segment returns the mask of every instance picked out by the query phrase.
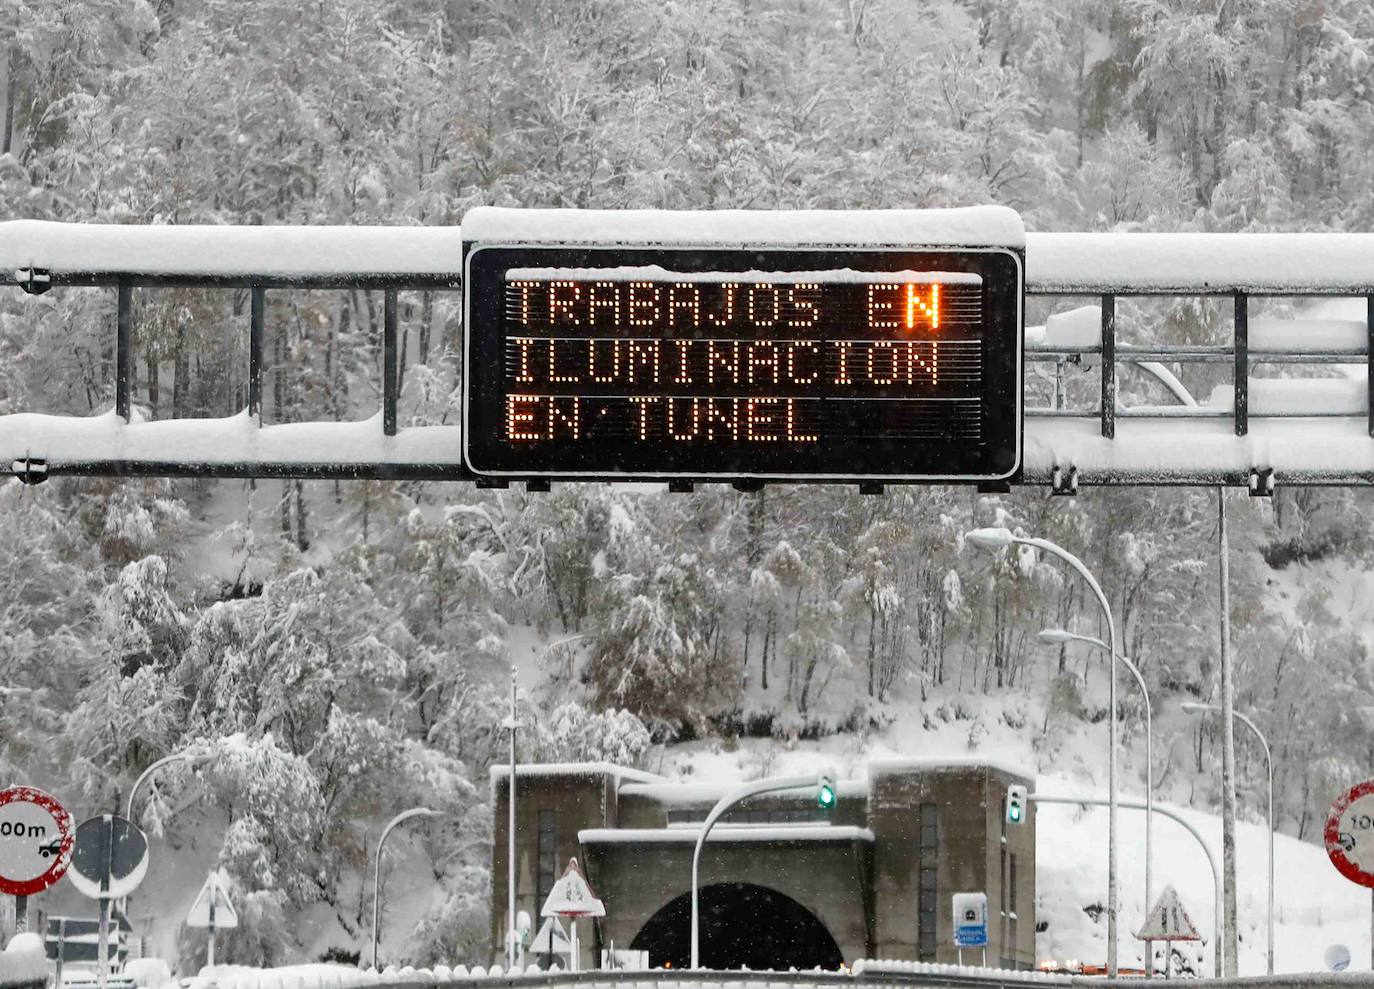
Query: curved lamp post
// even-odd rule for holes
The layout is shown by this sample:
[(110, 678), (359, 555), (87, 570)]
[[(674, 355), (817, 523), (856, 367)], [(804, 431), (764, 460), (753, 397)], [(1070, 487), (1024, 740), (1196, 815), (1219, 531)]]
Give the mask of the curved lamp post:
[[(699, 896), (698, 877), (700, 856), (707, 837), (718, 819), (734, 805), (747, 798), (767, 793), (806, 788), (816, 788), (820, 790), (828, 785), (828, 776), (824, 773), (768, 778), (743, 784), (725, 795), (715, 804), (702, 825), (695, 847), (692, 864), (691, 911), (691, 969), (699, 969)], [(834, 795), (832, 790), (828, 802), (833, 803)]]
[(136, 797), (140, 789), (150, 778), (155, 772), (164, 766), (176, 762), (194, 762), (199, 761), (207, 757), (206, 753), (199, 751), (183, 751), (160, 758), (146, 768), (137, 779), (130, 791), (126, 803), (125, 817), (132, 823), (137, 823), (134, 817), (134, 809)]
[[(1249, 728), (1259, 742), (1265, 756), (1268, 788), (1268, 910), (1267, 927), (1267, 971), (1271, 976), (1274, 972), (1274, 842), (1273, 771), (1271, 751), (1267, 740), (1252, 720), (1244, 714), (1233, 709), (1234, 716)], [(1218, 705), (1194, 702), (1183, 702), (1180, 707), (1186, 712), (1195, 714), (1222, 713), (1222, 708)]]
[[(1152, 856), (1152, 837), (1154, 810), (1153, 783), (1152, 705), (1146, 683), (1137, 666), (1125, 654), (1118, 654), (1114, 658), (1123, 664), (1132, 675), (1141, 691), (1145, 706), (1145, 727), (1147, 754), (1146, 777), (1146, 825), (1145, 908), (1147, 912), (1153, 907), (1152, 892), (1153, 863)], [(1081, 635), (1058, 629), (1044, 629), (1039, 634), (1039, 640), (1048, 644), (1064, 644), (1070, 642), (1081, 642), (1110, 652), (1110, 647), (1096, 637)], [(1147, 942), (1148, 968), (1153, 977), (1153, 951), (1151, 943)]]
[(375, 855), (374, 878), (374, 905), (372, 931), (372, 962), (374, 970), (378, 967), (380, 866), (381, 855), (390, 832), (398, 825), (409, 819), (420, 816), (441, 816), (440, 812), (424, 807), (415, 807), (402, 812), (393, 817), (384, 828), (380, 837)]
[[(1117, 931), (1118, 898), (1117, 855), (1117, 812), (1118, 802), (1116, 771), (1118, 741), (1117, 718), (1116, 662), (1110, 664), (1109, 689), (1109, 716), (1108, 805), (1108, 924), (1107, 965), (1109, 977), (1116, 978), (1118, 974)], [(1109, 632), (1110, 652), (1114, 661), (1120, 650), (1116, 628), (1107, 599), (1098, 582), (1081, 560), (1053, 542), (1043, 539), (1017, 536), (1005, 527), (978, 528), (965, 534), (965, 539), (980, 549), (991, 550), (1005, 549), (1014, 544), (1025, 545), (1045, 552), (1060, 559), (1078, 572), (1096, 596), (1103, 613)]]

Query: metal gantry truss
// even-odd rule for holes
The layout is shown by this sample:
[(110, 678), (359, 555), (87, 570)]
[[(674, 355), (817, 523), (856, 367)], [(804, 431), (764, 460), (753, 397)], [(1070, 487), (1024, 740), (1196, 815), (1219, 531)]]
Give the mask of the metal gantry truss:
[[(0, 416), (0, 465), (33, 482), (51, 474), (207, 477), (266, 477), (473, 480), (461, 464), (460, 426), (399, 426), (397, 293), (408, 290), (459, 291), (462, 250), (459, 228), (107, 227), (17, 221), (0, 224), (0, 266), (30, 295), (77, 285), (110, 288), (116, 293), (113, 415), (86, 418), (23, 413)], [(1080, 234), (1028, 234), (1026, 259), (1028, 299), (1094, 299), (1100, 310), (1100, 338), (1092, 343), (1027, 342), (1026, 365), (1100, 363), (1100, 388), (1095, 408), (1026, 408), (1023, 484), (1045, 485), (1063, 495), (1093, 484), (1242, 486), (1258, 496), (1272, 493), (1274, 485), (1374, 485), (1374, 285), (1374, 234)], [(262, 424), (265, 319), (269, 294), (307, 289), (363, 290), (382, 293), (382, 409), (373, 421)], [(249, 290), (247, 410), (233, 419), (134, 421), (134, 292), (157, 287), (233, 288)], [(1250, 310), (1255, 297), (1352, 297), (1366, 300), (1363, 345), (1250, 347)], [(1118, 299), (1141, 297), (1221, 297), (1232, 301), (1234, 333), (1231, 346), (1189, 344), (1140, 346), (1122, 342), (1117, 319)], [(1365, 410), (1252, 413), (1249, 390), (1254, 366), (1267, 363), (1364, 365)], [(1235, 405), (1125, 408), (1117, 400), (1121, 368), (1229, 364)]]

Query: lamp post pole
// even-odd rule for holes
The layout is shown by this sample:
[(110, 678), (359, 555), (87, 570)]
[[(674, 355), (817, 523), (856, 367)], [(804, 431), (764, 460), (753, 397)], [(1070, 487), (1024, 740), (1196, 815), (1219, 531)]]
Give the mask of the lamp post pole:
[[(1142, 674), (1133, 661), (1121, 653), (1114, 658), (1123, 664), (1132, 675), (1141, 691), (1144, 702), (1147, 758), (1146, 771), (1146, 823), (1145, 908), (1147, 912), (1152, 908), (1152, 878), (1153, 874), (1152, 841), (1153, 820), (1154, 816), (1153, 779), (1152, 706), (1147, 686)], [(1081, 635), (1057, 629), (1047, 629), (1040, 633), (1040, 640), (1051, 643), (1077, 641), (1108, 651), (1108, 645), (1095, 637)], [(1152, 942), (1146, 941), (1148, 976), (1153, 977), (1153, 951)]]
[(734, 805), (747, 798), (767, 793), (821, 786), (826, 778), (825, 773), (769, 778), (746, 783), (727, 793), (715, 804), (705, 820), (699, 833), (693, 855), (691, 893), (691, 969), (700, 968), (699, 949), (699, 890), (698, 881), (700, 856), (707, 837), (719, 818)]
[[(1250, 717), (1233, 709), (1233, 715), (1250, 729), (1260, 744), (1266, 763), (1268, 798), (1267, 818), (1268, 822), (1268, 864), (1267, 973), (1274, 974), (1274, 837), (1275, 833), (1273, 791), (1273, 768), (1271, 750), (1266, 738)], [(1181, 705), (1182, 709), (1190, 713), (1222, 713), (1222, 708), (1217, 705), (1193, 702), (1186, 702)]]
[(425, 807), (415, 807), (399, 813), (389, 821), (382, 831), (375, 854), (374, 875), (374, 905), (372, 929), (372, 962), (374, 970), (379, 966), (378, 951), (379, 940), (380, 868), (381, 856), (388, 836), (395, 827), (405, 821), (418, 816), (439, 816), (439, 812)]
[(1108, 926), (1107, 965), (1109, 977), (1116, 978), (1118, 974), (1117, 930), (1118, 924), (1117, 827), (1118, 798), (1116, 776), (1118, 737), (1117, 721), (1116, 658), (1120, 651), (1116, 628), (1108, 601), (1098, 582), (1081, 560), (1055, 543), (1043, 539), (1017, 536), (1003, 526), (973, 530), (964, 537), (980, 549), (1004, 549), (1014, 544), (1026, 545), (1057, 557), (1078, 572), (1096, 596), (1108, 628), (1110, 653), (1109, 688), (1108, 831)]
[[(517, 669), (513, 664), (510, 671), (510, 697), (509, 716), (501, 726), (509, 730), (508, 845), (508, 926), (506, 938), (507, 971), (513, 970), (519, 958), (516, 879), (516, 790), (517, 768), (516, 733), (519, 727), (517, 715)], [(539, 660), (560, 646), (589, 637), (589, 633), (577, 633), (548, 644), (539, 655)], [(535, 904), (535, 910), (539, 910), (539, 904)]]

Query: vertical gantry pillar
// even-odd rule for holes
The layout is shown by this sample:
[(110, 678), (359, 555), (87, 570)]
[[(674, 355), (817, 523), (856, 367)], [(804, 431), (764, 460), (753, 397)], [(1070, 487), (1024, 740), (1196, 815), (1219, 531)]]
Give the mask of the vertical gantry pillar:
[(1101, 435), (1106, 438), (1114, 438), (1115, 428), (1115, 409), (1117, 393), (1115, 350), (1115, 329), (1116, 325), (1115, 304), (1115, 296), (1109, 294), (1101, 296)]
[(248, 413), (257, 425), (261, 426), (262, 410), (263, 339), (265, 316), (265, 289), (261, 286), (252, 286), (250, 296), (249, 377), (248, 390)]
[(1248, 298), (1244, 292), (1237, 292), (1234, 299), (1234, 412), (1235, 432), (1236, 436), (1245, 436), (1248, 432)]
[(1367, 390), (1368, 410), (1367, 419), (1369, 436), (1374, 437), (1374, 294), (1366, 296), (1367, 348), (1366, 358), (1367, 368)]
[(127, 280), (119, 280), (117, 287), (117, 334), (115, 360), (116, 394), (115, 406), (116, 414), (128, 423), (131, 417), (132, 369), (132, 284)]
[(394, 436), (397, 430), (398, 380), (397, 325), (397, 291), (393, 288), (386, 288), (384, 292), (383, 415), (384, 436)]

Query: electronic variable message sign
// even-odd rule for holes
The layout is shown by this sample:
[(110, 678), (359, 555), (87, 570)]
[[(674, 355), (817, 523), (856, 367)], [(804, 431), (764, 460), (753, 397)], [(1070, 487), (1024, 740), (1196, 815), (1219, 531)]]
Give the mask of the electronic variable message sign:
[(465, 461), (475, 474), (511, 478), (642, 478), (919, 481), (1007, 479), (1020, 468), (1021, 427), (1022, 257), (1006, 247), (750, 246), (478, 243), (468, 246), (466, 261)]

